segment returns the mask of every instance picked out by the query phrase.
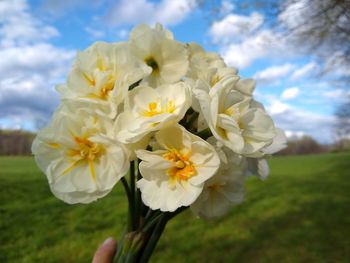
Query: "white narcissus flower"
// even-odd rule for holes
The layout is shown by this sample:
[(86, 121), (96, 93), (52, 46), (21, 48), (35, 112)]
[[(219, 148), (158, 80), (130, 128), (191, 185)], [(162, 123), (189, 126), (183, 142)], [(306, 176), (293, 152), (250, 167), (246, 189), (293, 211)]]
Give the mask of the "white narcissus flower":
[[(224, 61), (217, 53), (211, 52), (207, 52), (199, 45), (195, 43), (191, 43), (186, 46), (189, 52), (189, 59), (190, 63), (188, 72), (187, 72), (186, 76), (195, 80), (200, 78), (205, 79), (209, 71), (226, 67)], [(231, 67), (230, 70), (233, 74), (237, 74), (237, 70)]]
[(244, 180), (245, 176), (244, 172), (245, 168), (245, 163), (241, 157), (233, 153), (227, 148), (220, 149), (216, 148), (219, 153), (221, 164), (219, 169), (216, 174), (207, 181), (201, 194), (191, 206), (191, 210), (198, 216), (205, 219), (210, 219), (222, 217), (224, 215), (228, 212), (232, 205), (241, 203), (244, 198)]
[(137, 159), (136, 152), (138, 150), (146, 149), (150, 142), (151, 135), (150, 134), (145, 136), (136, 142), (134, 143), (125, 143), (123, 144), (129, 156), (129, 160), (132, 161), (133, 161)]
[(243, 95), (252, 97), (254, 91), (256, 87), (256, 81), (253, 79), (240, 79), (235, 85), (234, 89), (242, 93)]
[(265, 154), (270, 155), (278, 152), (287, 147), (287, 138), (283, 130), (279, 128), (276, 128), (276, 135), (273, 139), (272, 143), (268, 146), (263, 148), (262, 151)]
[(200, 138), (192, 134), (179, 125), (170, 126), (159, 131), (155, 136), (156, 140), (159, 145), (158, 150), (152, 151), (139, 150), (137, 153), (138, 158), (142, 160), (139, 166), (143, 178), (137, 182), (137, 186), (141, 190), (143, 202), (154, 210), (159, 209), (162, 211), (173, 211), (182, 206), (189, 206), (195, 201), (202, 191), (205, 182), (215, 174), (220, 165), (220, 160), (213, 146)]
[[(206, 69), (205, 71), (196, 81), (192, 81), (192, 88), (193, 87), (192, 91), (196, 94), (198, 91), (203, 93), (209, 99), (213, 98), (216, 94), (218, 89), (219, 91), (223, 85), (230, 85), (232, 86), (239, 81), (239, 76), (234, 73), (231, 68), (221, 67), (223, 68), (216, 68)], [(201, 102), (198, 102), (197, 96), (195, 96), (193, 102), (192, 108), (197, 111), (201, 113), (200, 107)], [(191, 81), (187, 81), (190, 82), (191, 84)], [(229, 84), (226, 83), (229, 82)]]
[(287, 147), (287, 138), (282, 129), (276, 128), (276, 135), (273, 139), (273, 142), (268, 146), (261, 149), (261, 154), (263, 154), (263, 157), (257, 158), (246, 158), (247, 164), (246, 176), (247, 175), (254, 175), (258, 176), (261, 180), (265, 180), (268, 176), (270, 171), (268, 163), (266, 159), (266, 155), (268, 157), (273, 154), (278, 152), (283, 149)]
[(123, 101), (127, 93), (129, 86), (140, 80), (145, 76), (150, 74), (150, 68), (145, 65), (131, 55), (127, 43), (122, 43), (114, 44), (102, 42), (97, 42), (84, 51), (78, 54), (72, 69), (68, 77), (67, 84), (59, 86), (56, 89), (62, 94), (63, 99), (78, 100), (86, 103), (93, 104), (96, 110), (108, 115), (109, 117), (114, 118), (117, 113), (118, 107)]
[(272, 120), (264, 110), (261, 104), (233, 89), (234, 85), (238, 80), (235, 78), (225, 78), (213, 87), (209, 93), (202, 89), (194, 89), (193, 91), (200, 104), (201, 112), (206, 120), (210, 129), (214, 136), (226, 146), (235, 152), (247, 156), (252, 156), (256, 157), (261, 156), (260, 150), (271, 144), (276, 134), (276, 129)]
[[(254, 91), (256, 86), (255, 80), (251, 79), (241, 79), (237, 74), (237, 70), (233, 68), (227, 67), (220, 67), (218, 68), (211, 68), (207, 69), (199, 76), (197, 80), (193, 80), (187, 81), (192, 84), (194, 91), (199, 89), (204, 91), (208, 94), (210, 98), (213, 98), (219, 90), (221, 90), (223, 86), (230, 86), (232, 90), (236, 90), (245, 96), (252, 97)], [(195, 99), (192, 107), (197, 111), (200, 112), (200, 107), (198, 101)]]
[(80, 203), (89, 203), (108, 194), (119, 180), (123, 176), (127, 173), (129, 166), (129, 158), (125, 151), (123, 146), (117, 143), (115, 139), (109, 136), (109, 131), (112, 126), (111, 120), (82, 109), (77, 110), (73, 113), (63, 106), (55, 114), (50, 124), (39, 132), (32, 145), (32, 151), (39, 168), (46, 174), (51, 189), (54, 195), (58, 198), (69, 204)]
[(155, 28), (151, 28), (148, 26), (143, 24), (138, 26), (133, 29), (130, 35), (130, 48), (131, 52), (145, 64), (152, 68), (152, 73), (142, 81), (153, 87), (155, 87), (161, 84), (165, 84), (174, 83), (182, 79), (185, 75), (188, 69), (188, 54), (185, 45), (174, 40), (171, 32), (165, 29), (158, 23)]
[(160, 130), (162, 127), (176, 123), (183, 118), (187, 110), (191, 105), (191, 93), (189, 88), (186, 83), (182, 82), (177, 82), (179, 83), (163, 85), (155, 89), (147, 86), (139, 86), (129, 92), (128, 99), (126, 103), (127, 109), (119, 115), (116, 121), (117, 139), (123, 143), (134, 143), (138, 141), (150, 132)]

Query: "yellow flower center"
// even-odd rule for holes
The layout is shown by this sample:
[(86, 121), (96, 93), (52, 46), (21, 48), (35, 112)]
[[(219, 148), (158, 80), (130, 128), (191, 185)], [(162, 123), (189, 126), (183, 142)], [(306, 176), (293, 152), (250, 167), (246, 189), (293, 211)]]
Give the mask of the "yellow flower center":
[(242, 130), (244, 129), (244, 125), (241, 121), (239, 117), (239, 109), (237, 108), (229, 107), (231, 108), (227, 108), (224, 112), (224, 114), (225, 114), (233, 118), (237, 123), (240, 129)]
[(114, 90), (115, 80), (114, 76), (110, 75), (108, 80), (102, 87), (99, 92), (99, 97), (102, 99), (107, 99), (110, 91)]
[(232, 116), (236, 114), (235, 110), (231, 107), (229, 108), (228, 108), (224, 111), (224, 115), (225, 114), (232, 117)]
[(92, 161), (93, 161), (97, 158), (98, 158), (101, 153), (102, 148), (99, 144), (92, 142), (86, 138), (74, 137), (76, 143), (78, 144), (79, 148), (78, 150), (74, 150), (74, 155), (78, 155), (82, 158), (81, 159)]
[(168, 113), (173, 113), (175, 109), (175, 105), (172, 100), (168, 100), (168, 101), (162, 104), (157, 102), (152, 102), (148, 104), (148, 109), (143, 112), (142, 115), (146, 117), (151, 117), (155, 116), (159, 114)]
[(210, 83), (211, 87), (215, 86), (215, 85), (221, 80), (219, 75), (215, 74), (216, 75), (212, 76)]
[(98, 159), (103, 153), (105, 148), (101, 145), (93, 142), (86, 138), (74, 136), (74, 140), (76, 143), (78, 147), (76, 149), (72, 149), (68, 151), (68, 156), (74, 159), (73, 164), (63, 171), (63, 174), (66, 174), (82, 162), (87, 162), (89, 165), (90, 172), (93, 179), (96, 180), (96, 176), (94, 166), (94, 161)]
[(108, 62), (105, 62), (99, 55), (96, 61), (96, 68), (99, 73), (104, 72), (103, 74), (108, 74), (105, 83), (100, 83), (102, 84), (97, 83), (95, 74), (94, 73), (90, 73), (82, 72), (83, 76), (87, 82), (90, 87), (94, 88), (98, 87), (99, 91), (92, 93), (91, 94), (87, 96), (90, 98), (106, 100), (108, 98), (109, 92), (113, 90), (114, 88), (115, 83), (116, 79), (115, 74), (112, 69), (110, 64), (108, 67)]
[(196, 170), (194, 165), (189, 158), (191, 154), (189, 151), (187, 154), (183, 154), (178, 151), (179, 150), (173, 149), (167, 153), (163, 155), (163, 158), (172, 163), (172, 167), (167, 170), (167, 174), (170, 176), (169, 181), (171, 185), (175, 185), (176, 181), (186, 181), (192, 177), (196, 175)]
[(151, 73), (159, 73), (159, 66), (155, 59), (152, 57), (148, 57), (144, 59), (145, 63), (152, 68), (153, 72)]
[(84, 72), (83, 73), (82, 72), (83, 76), (88, 83), (91, 87), (95, 87), (96, 83), (96, 81), (94, 77)]

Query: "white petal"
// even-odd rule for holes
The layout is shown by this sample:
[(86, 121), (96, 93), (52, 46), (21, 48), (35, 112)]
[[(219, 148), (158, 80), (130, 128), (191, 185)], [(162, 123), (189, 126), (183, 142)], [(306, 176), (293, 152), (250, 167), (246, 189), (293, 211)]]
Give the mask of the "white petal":
[(276, 135), (273, 139), (273, 140), (272, 144), (268, 146), (263, 149), (263, 152), (267, 154), (273, 154), (280, 151), (285, 148), (287, 147), (287, 138), (283, 130), (276, 128)]

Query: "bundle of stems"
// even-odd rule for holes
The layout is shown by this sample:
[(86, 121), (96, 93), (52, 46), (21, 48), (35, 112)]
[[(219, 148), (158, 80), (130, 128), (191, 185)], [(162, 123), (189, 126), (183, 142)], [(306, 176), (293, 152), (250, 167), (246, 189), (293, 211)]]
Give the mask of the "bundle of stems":
[(138, 262), (143, 263), (148, 262), (168, 222), (177, 215), (186, 210), (189, 207), (181, 207), (173, 212), (163, 212), (159, 210), (153, 210), (149, 208), (142, 202), (140, 190), (136, 186), (136, 181), (142, 178), (141, 177), (138, 167), (139, 160), (131, 162), (129, 177), (128, 181), (124, 176), (121, 180), (128, 199), (128, 216), (127, 225), (118, 242), (118, 248), (113, 262), (124, 263)]

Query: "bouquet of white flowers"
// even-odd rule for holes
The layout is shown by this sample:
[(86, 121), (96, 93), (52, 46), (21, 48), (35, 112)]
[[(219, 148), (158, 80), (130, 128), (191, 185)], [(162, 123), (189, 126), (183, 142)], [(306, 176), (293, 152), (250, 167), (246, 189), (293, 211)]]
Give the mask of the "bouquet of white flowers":
[(266, 112), (262, 104), (253, 99), (252, 94), (255, 88), (255, 81), (251, 79), (240, 79), (236, 69), (227, 66), (218, 54), (204, 51), (197, 43), (184, 44), (175, 40), (171, 32), (158, 24), (153, 28), (142, 24), (133, 29), (127, 42), (115, 43), (98, 42), (78, 54), (65, 84), (56, 87), (61, 96), (61, 104), (54, 114), (50, 123), (38, 133), (32, 147), (37, 164), (47, 177), (51, 191), (58, 198), (69, 204), (92, 202), (107, 195), (120, 180), (124, 188), (129, 204), (128, 225), (119, 242), (114, 262), (147, 262), (151, 255), (167, 222), (189, 207), (196, 216), (206, 219), (221, 217), (235, 204), (242, 202), (244, 194), (244, 178), (252, 173), (263, 179), (269, 174), (266, 158), (284, 147), (286, 140), (282, 131), (276, 128), (271, 118)]

